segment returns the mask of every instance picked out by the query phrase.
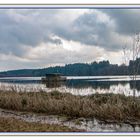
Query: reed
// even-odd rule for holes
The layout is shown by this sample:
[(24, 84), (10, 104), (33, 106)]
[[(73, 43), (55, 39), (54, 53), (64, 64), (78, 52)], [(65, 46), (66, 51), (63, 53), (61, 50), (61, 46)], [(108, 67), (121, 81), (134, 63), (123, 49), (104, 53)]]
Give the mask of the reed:
[(73, 95), (69, 93), (61, 93), (57, 91), (55, 91), (47, 93), (42, 91), (38, 92), (18, 92), (17, 93), (15, 89), (12, 91), (0, 91), (0, 108), (13, 110), (20, 111), (24, 111), (40, 113), (44, 113), (50, 115), (63, 115), (71, 117), (77, 117), (94, 118), (92, 117), (102, 120), (107, 120), (120, 121), (118, 122), (124, 121), (122, 122), (129, 121), (140, 121), (140, 97), (136, 97), (135, 100), (132, 96), (127, 97), (123, 95), (107, 94), (96, 94), (84, 96), (80, 96)]

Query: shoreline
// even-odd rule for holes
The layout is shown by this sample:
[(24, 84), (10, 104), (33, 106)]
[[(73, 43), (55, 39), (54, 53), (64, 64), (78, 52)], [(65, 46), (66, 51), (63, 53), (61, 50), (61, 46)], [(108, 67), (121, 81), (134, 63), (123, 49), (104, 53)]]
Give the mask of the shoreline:
[[(30, 126), (30, 125), (35, 124), (35, 125), (33, 126), (38, 128), (38, 125), (45, 125), (45, 124), (53, 128), (53, 126), (56, 126), (58, 128), (57, 131), (56, 130), (56, 129), (53, 130), (51, 129), (52, 132), (89, 132), (107, 132), (105, 131), (112, 132), (136, 132), (134, 131), (139, 132), (140, 130), (140, 125), (136, 124), (136, 123), (132, 125), (133, 124), (127, 124), (122, 122), (120, 123), (111, 121), (109, 122), (100, 121), (96, 119), (92, 119), (88, 118), (89, 119), (83, 118), (69, 118), (65, 116), (51, 115), (39, 114), (41, 113), (26, 112), (12, 111), (10, 110), (0, 109), (0, 119), (2, 118), (3, 120), (7, 120), (6, 123), (9, 124), (8, 122), (12, 123), (11, 122), (10, 119), (18, 120), (17, 121), (17, 122), (20, 121), (23, 123), (25, 123)], [(50, 132), (48, 128), (47, 130), (48, 127), (47, 126), (45, 132)], [(45, 128), (42, 126), (40, 126), (41, 130), (40, 131), (42, 130), (42, 127)], [(1, 120), (0, 121), (0, 127), (1, 125)], [(29, 130), (32, 131), (33, 131), (33, 129)]]
[(50, 93), (44, 92), (28, 92), (6, 91), (2, 91), (1, 89), (0, 94), (0, 106), (1, 110), (7, 110), (7, 112), (18, 112), (34, 114), (38, 114), (48, 116), (52, 115), (57, 116), (59, 116), (59, 118), (64, 117), (71, 120), (75, 120), (77, 124), (80, 123), (79, 119), (82, 118), (89, 120), (94, 118), (100, 121), (99, 123), (110, 125), (108, 124), (114, 124), (118, 125), (125, 124), (140, 127), (140, 97), (128, 97), (123, 95), (109, 94), (96, 94), (84, 96), (77, 95), (73, 95), (69, 93), (61, 93), (57, 91), (49, 92)]
[(69, 127), (56, 124), (51, 124), (47, 123), (43, 124), (39, 122), (30, 122), (24, 121), (21, 119), (14, 118), (4, 117), (0, 117), (0, 132), (84, 132), (84, 130), (79, 130), (75, 128), (69, 128)]

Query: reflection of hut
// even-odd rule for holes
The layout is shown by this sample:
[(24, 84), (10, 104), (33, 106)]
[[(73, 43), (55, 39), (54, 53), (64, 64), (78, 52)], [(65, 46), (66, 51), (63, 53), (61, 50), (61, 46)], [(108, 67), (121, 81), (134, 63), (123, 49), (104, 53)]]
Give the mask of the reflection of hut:
[(46, 77), (43, 77), (42, 80), (44, 82), (55, 82), (66, 81), (66, 77), (61, 75), (62, 74), (57, 73), (54, 73), (50, 74), (46, 74)]
[(45, 84), (47, 88), (57, 88), (62, 86), (65, 85), (65, 81), (61, 81), (59, 82), (44, 82), (44, 84)]

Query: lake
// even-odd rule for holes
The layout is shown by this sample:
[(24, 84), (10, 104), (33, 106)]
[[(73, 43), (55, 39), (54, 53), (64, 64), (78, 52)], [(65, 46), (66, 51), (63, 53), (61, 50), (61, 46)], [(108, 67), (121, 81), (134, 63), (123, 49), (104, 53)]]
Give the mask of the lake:
[[(129, 76), (68, 76), (66, 82), (60, 82), (52, 84), (45, 84), (41, 82), (41, 77), (12, 77), (0, 78), (0, 87), (6, 90), (9, 90), (11, 86), (19, 90), (33, 91), (37, 91), (41, 90), (49, 92), (55, 90), (57, 90), (61, 92), (67, 92), (71, 93), (75, 95), (86, 95), (98, 93), (102, 94), (106, 93), (123, 94), (127, 96), (129, 96), (133, 95), (133, 87), (132, 78)], [(137, 77), (136, 88), (136, 96), (140, 96), (140, 76)]]

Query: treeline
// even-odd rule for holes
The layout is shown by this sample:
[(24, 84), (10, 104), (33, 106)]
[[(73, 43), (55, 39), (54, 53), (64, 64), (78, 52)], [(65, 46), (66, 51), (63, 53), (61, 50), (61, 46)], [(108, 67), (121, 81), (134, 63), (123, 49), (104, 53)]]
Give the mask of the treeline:
[(126, 74), (126, 66), (122, 65), (123, 66), (113, 65), (108, 62), (110, 61), (100, 61), (102, 62), (97, 63), (99, 62), (94, 62), (89, 64), (87, 63), (78, 63), (65, 65), (64, 67), (59, 66), (47, 68), (48, 69), (44, 69), (44, 71), (42, 71), (41, 75), (44, 75), (46, 73), (62, 73), (63, 75), (72, 76), (87, 76), (104, 75), (122, 75)]
[[(129, 66), (124, 65), (110, 64), (110, 62), (108, 61), (104, 61), (88, 63), (80, 63), (68, 64), (64, 66), (60, 66), (50, 67), (42, 69), (28, 69), (16, 70), (4, 72), (1, 72), (0, 75), (1, 77), (10, 76), (45, 76), (46, 73), (60, 73), (67, 76), (97, 76), (102, 75), (100, 76), (107, 75), (125, 75), (129, 74), (133, 72), (133, 67), (134, 63), (138, 65), (136, 66), (139, 67), (140, 67), (139, 65), (140, 59), (137, 59), (135, 62), (131, 61), (129, 62)], [(140, 74), (140, 69), (138, 67), (138, 73)]]

